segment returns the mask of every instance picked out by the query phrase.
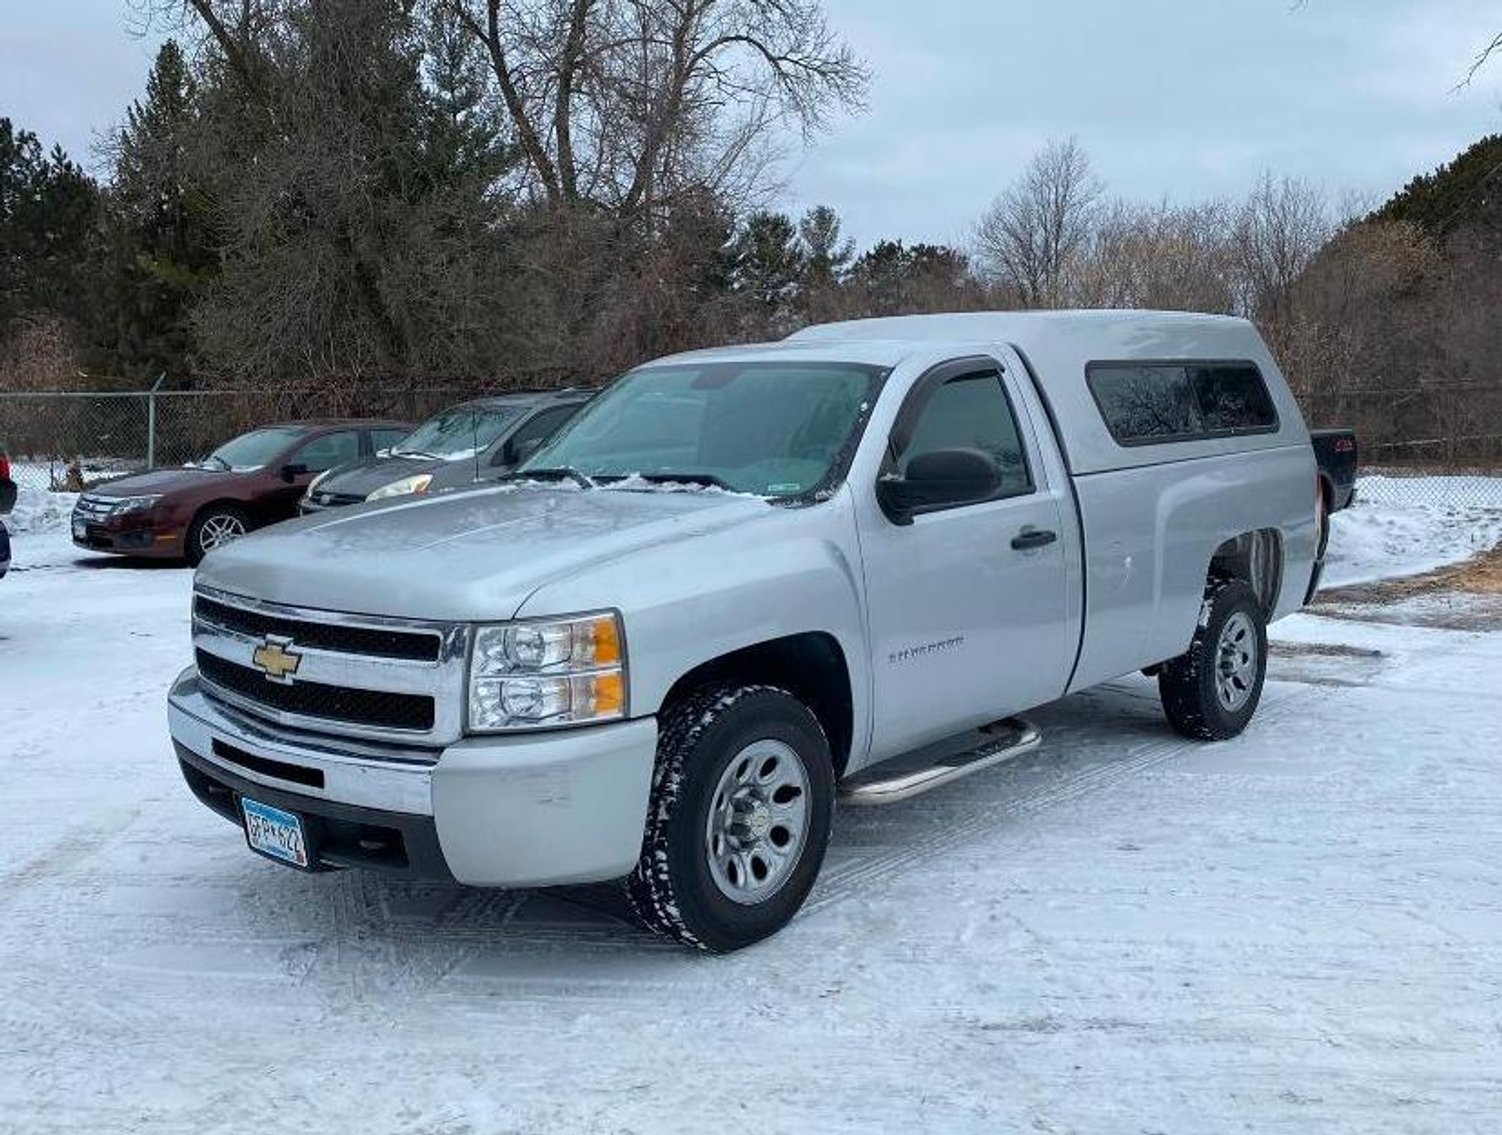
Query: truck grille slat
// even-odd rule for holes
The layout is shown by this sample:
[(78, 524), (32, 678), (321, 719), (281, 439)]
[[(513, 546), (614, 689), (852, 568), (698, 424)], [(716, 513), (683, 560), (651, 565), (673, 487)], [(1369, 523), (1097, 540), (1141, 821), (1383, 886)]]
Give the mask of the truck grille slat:
[(359, 689), (306, 682), (284, 685), (270, 681), (258, 670), (233, 663), (200, 649), (196, 651), (197, 667), (203, 680), (230, 693), (277, 710), (323, 720), (426, 733), (435, 725), (435, 701), (431, 696)]
[(201, 595), (195, 598), (195, 614), (199, 619), (226, 630), (256, 637), (274, 635), (292, 638), (302, 646), (357, 655), (435, 663), (440, 658), (441, 638), (434, 633), (391, 630), (295, 620), (222, 604)]

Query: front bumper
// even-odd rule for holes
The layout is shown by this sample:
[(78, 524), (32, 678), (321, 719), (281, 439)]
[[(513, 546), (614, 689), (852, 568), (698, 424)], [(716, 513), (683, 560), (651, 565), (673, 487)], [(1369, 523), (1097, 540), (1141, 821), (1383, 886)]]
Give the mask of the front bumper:
[(245, 795), (306, 817), (321, 865), (373, 867), (413, 877), (451, 879), (468, 885), (518, 887), (598, 882), (628, 875), (639, 857), (657, 740), (655, 718), (511, 737), (470, 737), (441, 750), (405, 749), (285, 729), (221, 706), (202, 692), (191, 667), (178, 677), (169, 696), (169, 725), (185, 778), (202, 803), (239, 824), (238, 797)]
[(298, 501), (298, 513), (302, 516), (318, 514), (332, 510), (364, 503), (366, 498), (354, 495), (327, 492), (315, 494), (306, 494)]
[(150, 514), (102, 522), (75, 511), (72, 516), (72, 539), (75, 546), (90, 551), (136, 556), (179, 558), (183, 553), (181, 528), (156, 522)]

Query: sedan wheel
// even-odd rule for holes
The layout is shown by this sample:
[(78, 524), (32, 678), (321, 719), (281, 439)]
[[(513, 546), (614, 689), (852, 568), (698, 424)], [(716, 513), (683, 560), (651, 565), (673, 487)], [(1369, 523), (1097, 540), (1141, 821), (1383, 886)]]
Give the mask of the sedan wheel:
[(197, 566), (208, 552), (225, 546), (246, 535), (251, 527), (247, 516), (239, 510), (226, 506), (217, 506), (203, 513), (190, 526), (185, 544), (185, 554), (190, 564)]

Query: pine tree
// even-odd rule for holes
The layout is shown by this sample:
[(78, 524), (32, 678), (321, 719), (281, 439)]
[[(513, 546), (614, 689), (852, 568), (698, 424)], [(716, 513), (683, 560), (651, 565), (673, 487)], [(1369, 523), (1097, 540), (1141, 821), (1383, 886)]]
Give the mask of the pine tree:
[(802, 244), (806, 266), (806, 286), (813, 290), (837, 285), (854, 257), (854, 245), (852, 241), (842, 239), (842, 225), (836, 210), (826, 205), (821, 205), (807, 211), (799, 223), (799, 236)]
[(215, 276), (220, 262), (208, 199), (193, 171), (189, 153), (197, 117), (195, 86), (179, 46), (170, 39), (160, 48), (147, 82), (145, 98), (132, 104), (116, 144), (115, 176), (110, 195), (111, 215), (110, 237), (113, 293), (107, 304), (109, 326), (103, 337), (119, 372), (144, 382), (160, 373), (179, 374), (188, 371), (194, 351), (189, 316), (193, 302)]
[(1502, 236), (1502, 135), (1491, 135), (1480, 140), (1447, 164), (1430, 173), (1415, 178), (1369, 219), (1381, 221), (1405, 221), (1416, 225), (1432, 239), (1442, 239), (1463, 228), (1483, 229), (1491, 236)]
[(747, 217), (732, 247), (732, 288), (758, 307), (766, 316), (774, 316), (788, 308), (797, 294), (806, 270), (805, 255), (799, 243), (797, 231), (791, 219), (782, 213), (759, 212)]
[(57, 147), (45, 154), (36, 134), (14, 127), (10, 119), (0, 117), (0, 338), (6, 335), (17, 317), (51, 315), (75, 322), (87, 312), (89, 283), (97, 242), (98, 191), (92, 180)]

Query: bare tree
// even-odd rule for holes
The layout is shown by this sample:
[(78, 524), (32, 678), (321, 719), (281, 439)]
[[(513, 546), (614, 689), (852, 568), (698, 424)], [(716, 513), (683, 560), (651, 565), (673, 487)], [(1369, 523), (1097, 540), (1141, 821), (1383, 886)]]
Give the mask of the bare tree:
[(1481, 68), (1495, 55), (1502, 54), (1502, 32), (1498, 32), (1490, 41), (1477, 55), (1474, 59), (1468, 70), (1462, 85), (1470, 82)]
[(1242, 307), (1275, 333), (1289, 320), (1293, 285), (1334, 233), (1329, 206), (1323, 191), (1309, 182), (1290, 177), (1276, 179), (1269, 172), (1264, 175), (1241, 208), (1235, 230), (1236, 251), (1241, 279)]
[(992, 203), (980, 220), (975, 239), (982, 265), (992, 276), (1015, 289), (1027, 307), (1051, 306), (1059, 301), (1061, 277), (1067, 264), (1088, 238), (1104, 186), (1094, 173), (1087, 154), (1075, 138), (1052, 142), (1032, 159), (1022, 176)]
[(1064, 289), (1068, 302), (1078, 306), (1219, 312), (1230, 312), (1236, 307), (1235, 264), (1230, 211), (1219, 203), (1177, 206), (1164, 202), (1151, 206), (1120, 202), (1103, 209), (1087, 241), (1066, 268)]
[(741, 199), (762, 180), (771, 128), (790, 123), (809, 135), (822, 127), (831, 109), (862, 107), (868, 77), (864, 66), (830, 29), (816, 0), (431, 0), (452, 10), (486, 53), (495, 86), (524, 156), (533, 190), (552, 206), (601, 206), (623, 216), (649, 213), (681, 193), (705, 187)]

